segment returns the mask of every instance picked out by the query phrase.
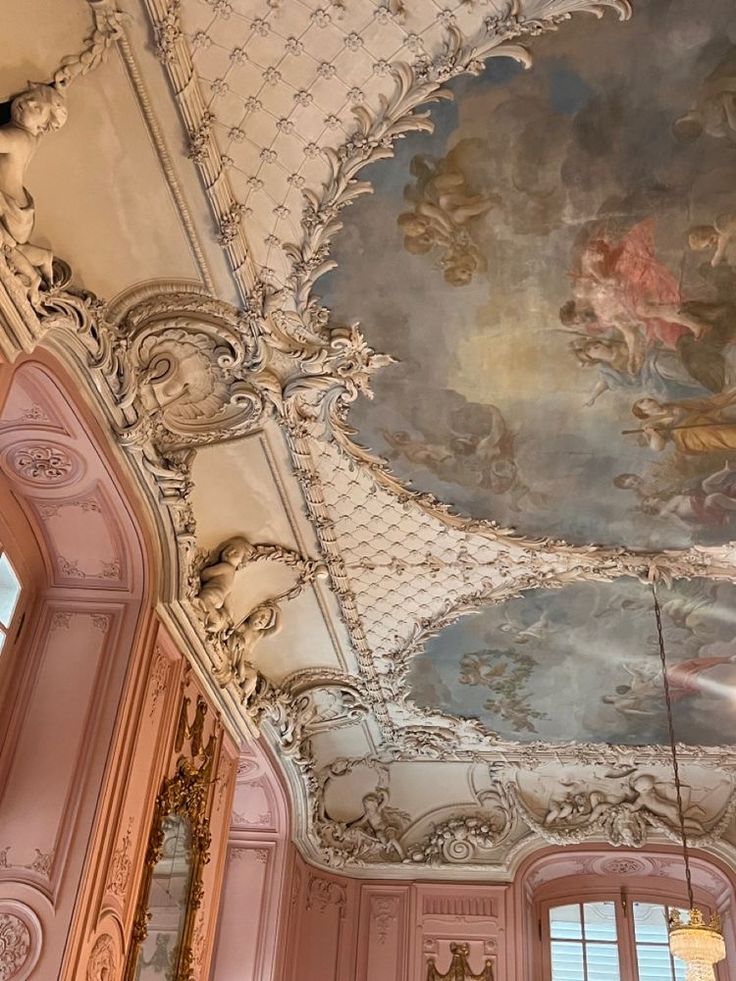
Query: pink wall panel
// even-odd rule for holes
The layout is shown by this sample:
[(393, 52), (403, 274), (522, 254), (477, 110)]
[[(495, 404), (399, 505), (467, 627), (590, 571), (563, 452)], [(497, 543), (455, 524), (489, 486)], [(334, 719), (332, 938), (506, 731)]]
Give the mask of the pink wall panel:
[(356, 981), (404, 981), (407, 975), (408, 959), (408, 918), (410, 899), (410, 886), (390, 886), (366, 886), (361, 889), (360, 900), (360, 918)]
[(273, 848), (252, 843), (231, 843), (228, 849), (227, 864), (219, 924), (220, 936), (237, 942), (222, 943), (218, 951), (216, 978), (220, 981), (245, 981), (262, 976), (263, 972), (265, 950), (263, 940), (265, 932), (264, 914), (267, 908), (266, 891), (269, 881), (269, 867), (274, 859)]
[(84, 747), (83, 740), (93, 737), (87, 726), (94, 715), (94, 694), (103, 687), (100, 669), (105, 640), (110, 624), (110, 616), (70, 609), (49, 609), (39, 636), (41, 643), (35, 684), (18, 722), (22, 726), (0, 805), (0, 823), (3, 847), (9, 847), (8, 860), (11, 865), (29, 865), (40, 856), (48, 856), (49, 872), (68, 798), (78, 782), (78, 764)]
[(414, 887), (414, 945), (410, 977), (418, 979), (426, 978), (428, 961), (433, 957), (440, 971), (447, 970), (451, 959), (450, 945), (454, 942), (466, 942), (470, 947), (470, 964), (477, 973), (481, 971), (487, 958), (491, 959), (496, 975), (500, 977), (515, 976), (511, 974), (513, 954), (508, 955), (505, 944), (507, 895), (511, 887), (503, 885), (495, 886), (427, 885), (422, 884)]
[(229, 831), (228, 850), (218, 927), (217, 947), (211, 976), (214, 981), (275, 981), (285, 960), (283, 944), (288, 909), (290, 850), (289, 839), (289, 810), (285, 789), (266, 751), (258, 744), (243, 746), (238, 762)]

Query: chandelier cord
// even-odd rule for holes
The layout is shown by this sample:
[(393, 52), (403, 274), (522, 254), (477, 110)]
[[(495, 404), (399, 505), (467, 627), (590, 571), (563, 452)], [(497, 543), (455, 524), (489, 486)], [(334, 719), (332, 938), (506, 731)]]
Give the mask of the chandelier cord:
[(652, 589), (659, 647), (659, 652), (662, 671), (671, 755), (683, 851), (689, 908), (693, 909), (694, 905), (688, 845), (685, 828), (685, 821), (678, 761), (676, 748), (669, 680), (666, 667), (666, 658), (661, 613), (655, 583), (651, 584)]

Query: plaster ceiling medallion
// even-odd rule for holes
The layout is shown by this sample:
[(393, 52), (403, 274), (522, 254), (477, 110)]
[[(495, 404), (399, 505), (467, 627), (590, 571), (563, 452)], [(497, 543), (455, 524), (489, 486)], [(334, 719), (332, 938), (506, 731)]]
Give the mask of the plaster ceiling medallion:
[(4, 452), (4, 465), (18, 478), (25, 483), (40, 487), (55, 487), (64, 486), (78, 480), (84, 471), (84, 465), (81, 459), (68, 447), (44, 441), (16, 443)]

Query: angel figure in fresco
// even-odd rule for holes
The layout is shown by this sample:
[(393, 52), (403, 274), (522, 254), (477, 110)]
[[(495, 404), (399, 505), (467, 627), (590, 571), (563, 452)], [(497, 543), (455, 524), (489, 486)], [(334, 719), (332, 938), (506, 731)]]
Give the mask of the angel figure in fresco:
[(679, 325), (682, 331), (673, 349), (656, 342), (643, 348), (641, 359), (632, 366), (629, 348), (621, 336), (578, 335), (569, 345), (582, 368), (596, 368), (598, 380), (585, 405), (592, 406), (605, 392), (617, 390), (650, 395), (664, 401), (671, 401), (701, 397), (720, 392), (736, 383), (736, 304), (729, 302), (687, 301), (673, 304), (646, 302), (641, 307), (642, 313), (662, 319), (673, 325)]
[(706, 638), (719, 635), (720, 616), (713, 585), (692, 582), (683, 585), (677, 592), (662, 596), (661, 604), (663, 613), (677, 626), (687, 631), (690, 637)]
[(693, 142), (704, 134), (736, 144), (736, 46), (734, 46), (702, 83), (695, 102), (687, 112), (676, 120), (673, 126), (673, 134), (681, 142)]
[(61, 128), (67, 120), (67, 110), (64, 96), (60, 90), (51, 85), (31, 85), (26, 91), (18, 95), (10, 102), (9, 117), (0, 127), (0, 245), (10, 265), (26, 284), (30, 301), (35, 304), (39, 301), (39, 292), (43, 279), (51, 286), (54, 279), (52, 251), (30, 243), (35, 221), (35, 206), (33, 198), (24, 185), (25, 173), (43, 135)]
[(405, 188), (404, 197), (414, 208), (398, 216), (398, 224), (404, 235), (404, 247), (408, 252), (418, 255), (428, 254), (436, 248), (442, 253), (441, 263), (446, 283), (455, 286), (467, 285), (483, 263), (483, 257), (472, 237), (472, 223), (486, 214), (501, 201), (496, 195), (474, 194), (467, 189), (464, 172), (453, 162), (452, 150), (443, 160), (437, 161), (423, 155), (414, 156), (409, 168), (416, 181)]
[(425, 466), (433, 470), (446, 463), (451, 463), (454, 455), (450, 450), (438, 444), (429, 443), (421, 439), (414, 438), (407, 432), (402, 430), (393, 432), (383, 429), (382, 434), (387, 443), (392, 447), (391, 456), (403, 456), (410, 462)]
[(499, 407), (489, 404), (480, 406), (467, 404), (449, 412), (447, 418), (449, 434), (442, 443), (414, 437), (405, 431), (383, 431), (382, 435), (392, 448), (391, 456), (401, 455), (411, 462), (431, 469), (442, 480), (455, 483), (461, 475), (465, 483), (483, 488), (499, 495), (509, 493), (512, 497), (512, 507), (518, 508), (519, 502), (526, 496), (532, 498), (532, 504), (541, 504), (541, 495), (533, 494), (520, 480), (515, 457), (514, 436)]
[(696, 225), (690, 228), (688, 235), (688, 244), (693, 251), (703, 251), (714, 250), (710, 263), (713, 268), (727, 261), (727, 252), (732, 241), (736, 235), (736, 214), (730, 213), (719, 216), (712, 225)]
[(618, 390), (649, 394), (667, 399), (682, 399), (709, 395), (710, 390), (688, 371), (679, 352), (659, 347), (644, 352), (638, 371), (634, 373), (629, 370), (629, 354), (626, 344), (620, 338), (586, 337), (571, 342), (571, 349), (582, 368), (596, 368), (598, 378), (590, 395), (583, 404), (587, 407), (593, 406), (606, 392)]
[(204, 567), (200, 574), (200, 586), (197, 598), (197, 602), (204, 615), (205, 627), (209, 633), (220, 634), (232, 627), (232, 614), (229, 608), (229, 599), (233, 589), (236, 574), (250, 558), (254, 551), (252, 544), (243, 536), (234, 536), (222, 544), (216, 561)]
[[(662, 680), (660, 668), (654, 665), (629, 664), (625, 662), (621, 665), (630, 678), (629, 684), (617, 685), (614, 695), (602, 696), (603, 703), (612, 706), (621, 714), (627, 716), (654, 717), (661, 713)], [(672, 702), (676, 703), (708, 690), (707, 679), (701, 677), (712, 669), (723, 665), (736, 663), (736, 655), (726, 656), (698, 657), (682, 661), (666, 668)]]
[(731, 389), (718, 395), (705, 399), (665, 402), (649, 397), (637, 400), (632, 407), (633, 415), (643, 423), (642, 430), (625, 430), (624, 435), (642, 431), (651, 449), (660, 452), (672, 445), (679, 454), (690, 455), (736, 452), (736, 389)]
[(644, 513), (674, 520), (687, 530), (697, 527), (724, 528), (736, 517), (736, 464), (729, 461), (720, 469), (704, 478), (695, 482), (694, 486), (665, 494), (661, 493), (645, 495), (641, 499), (640, 508)]
[(523, 622), (512, 619), (506, 613), (504, 622), (499, 624), (498, 629), (505, 633), (510, 633), (514, 635), (514, 642), (523, 644), (532, 641), (541, 641), (548, 635), (550, 625), (549, 614), (543, 610), (539, 617), (532, 624), (525, 626)]
[(559, 318), (565, 327), (593, 336), (603, 337), (620, 335), (627, 351), (626, 368), (631, 375), (639, 374), (647, 349), (656, 345), (675, 350), (679, 339), (688, 331), (698, 340), (709, 330), (708, 324), (692, 319), (669, 320), (662, 312), (663, 306), (679, 308), (681, 304), (680, 286), (670, 271), (656, 258), (654, 240), (654, 220), (649, 218), (638, 223), (616, 245), (604, 234), (590, 239), (582, 251), (573, 272), (573, 298), (562, 307)]

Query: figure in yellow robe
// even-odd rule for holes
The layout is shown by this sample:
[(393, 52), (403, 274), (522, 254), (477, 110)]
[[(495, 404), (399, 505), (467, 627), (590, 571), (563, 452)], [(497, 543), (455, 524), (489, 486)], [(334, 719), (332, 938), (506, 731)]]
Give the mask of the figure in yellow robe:
[(660, 452), (672, 443), (678, 452), (688, 455), (712, 453), (736, 453), (736, 388), (708, 398), (669, 402), (661, 402), (652, 398), (644, 398), (637, 401), (632, 408), (634, 415), (644, 421), (643, 431), (651, 448)]

